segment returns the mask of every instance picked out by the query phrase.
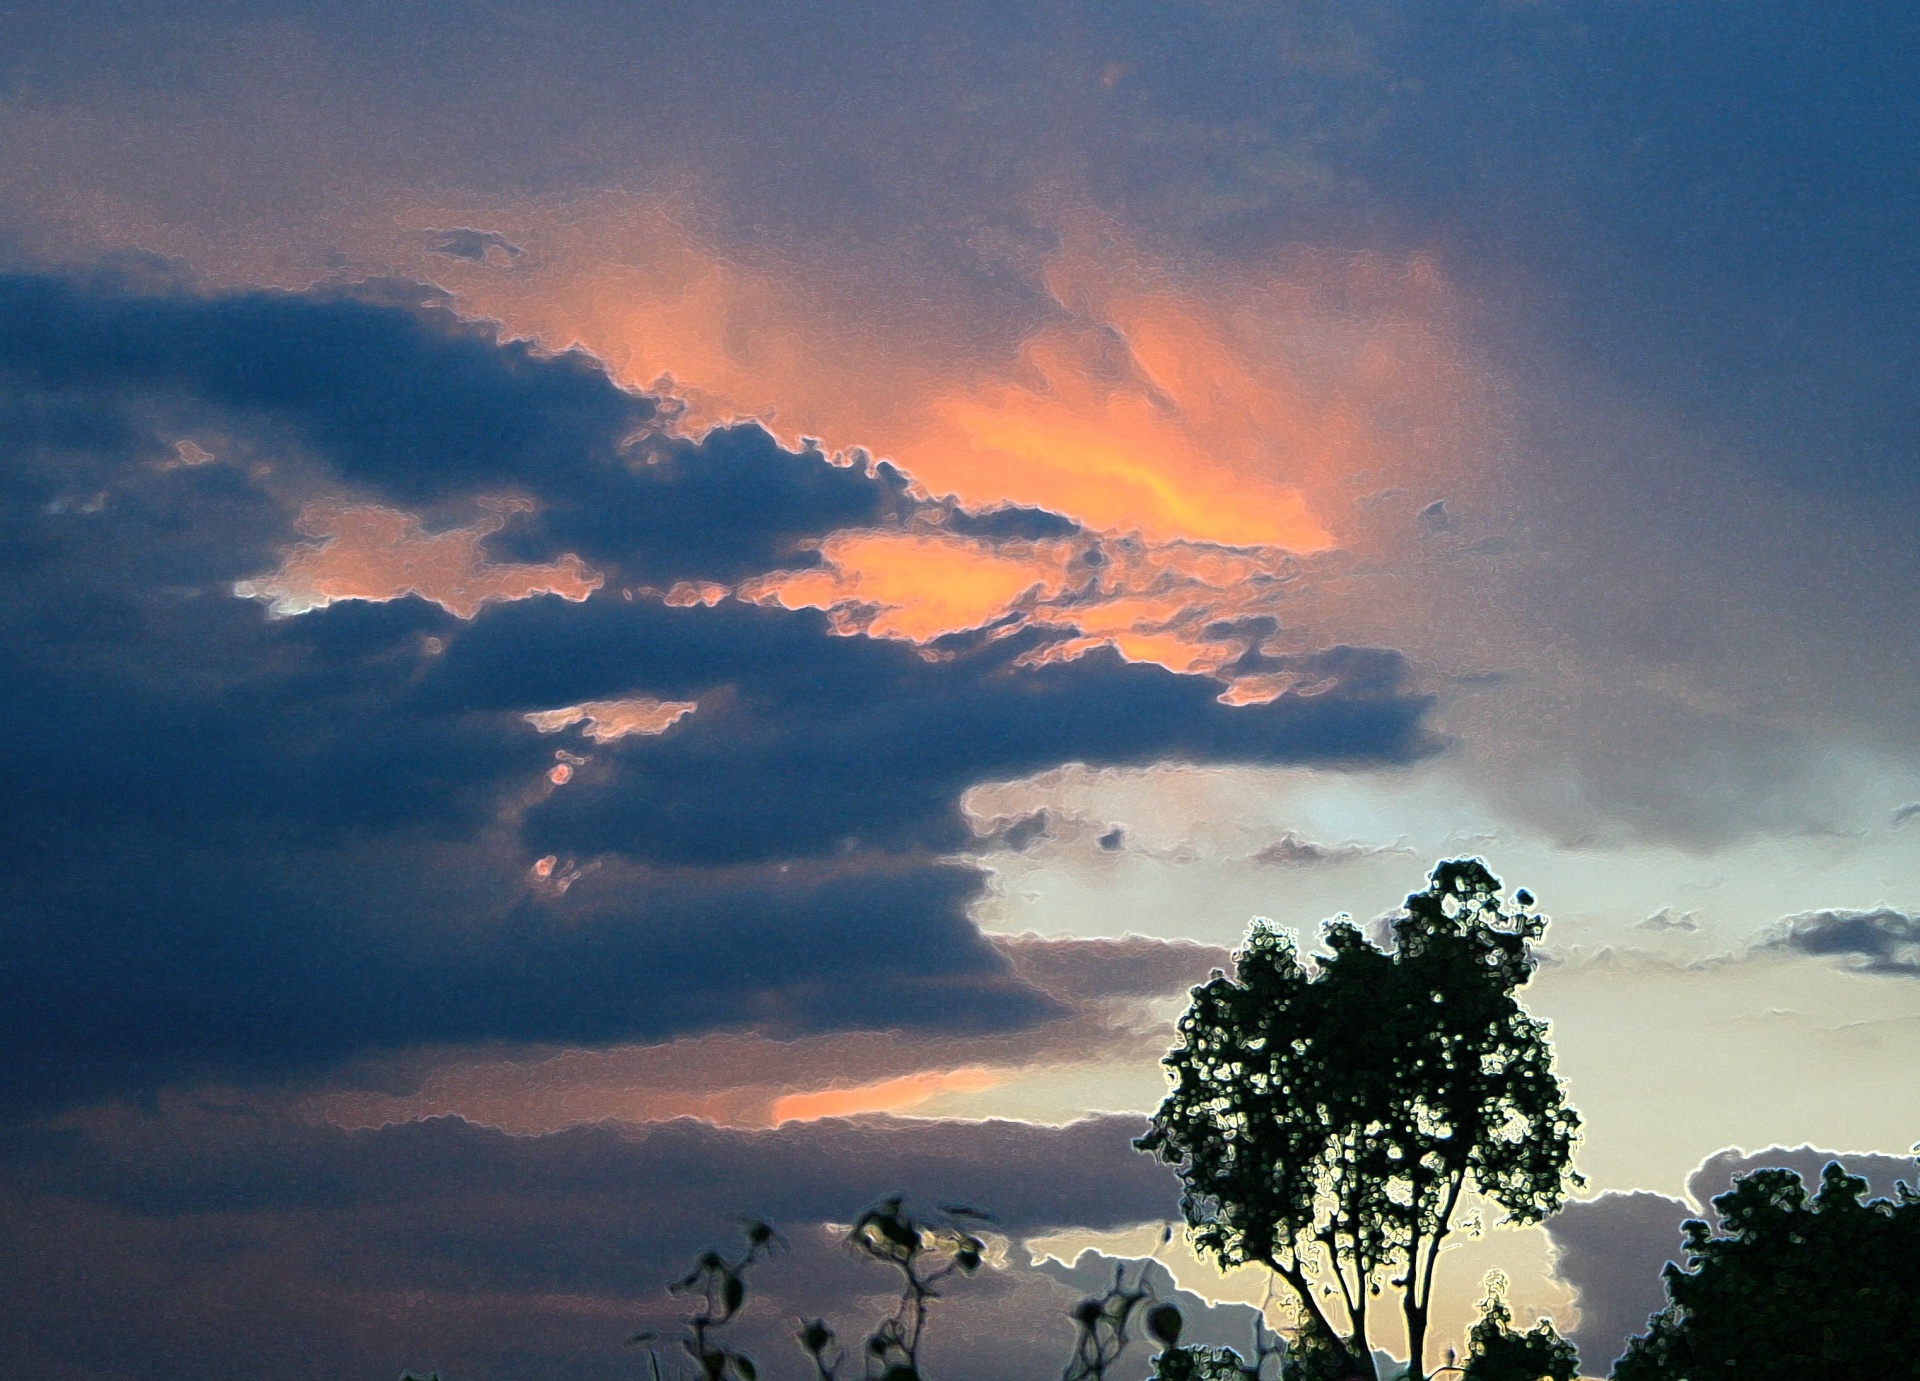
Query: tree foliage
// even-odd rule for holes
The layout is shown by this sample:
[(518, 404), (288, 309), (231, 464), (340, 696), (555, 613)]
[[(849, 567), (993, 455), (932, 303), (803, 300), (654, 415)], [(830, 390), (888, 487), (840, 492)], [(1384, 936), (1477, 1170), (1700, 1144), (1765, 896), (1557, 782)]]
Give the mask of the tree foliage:
[(1754, 1381), (1804, 1381), (1808, 1378), (1920, 1378), (1920, 1193), (1901, 1183), (1895, 1200), (1862, 1201), (1868, 1184), (1835, 1162), (1826, 1166), (1818, 1191), (1810, 1197), (1798, 1173), (1787, 1169), (1760, 1169), (1735, 1181), (1733, 1190), (1712, 1200), (1724, 1227), (1720, 1236), (1699, 1219), (1685, 1223), (1688, 1270), (1669, 1264), (1664, 1272), (1670, 1301), (1614, 1367), (1616, 1381), (1695, 1381), (1708, 1376)]
[(1325, 925), (1326, 956), (1303, 962), (1285, 932), (1258, 921), (1237, 956), (1237, 972), (1196, 988), (1166, 1063), (1174, 1085), (1138, 1145), (1174, 1166), (1184, 1182), (1182, 1206), (1195, 1245), (1226, 1267), (1261, 1262), (1292, 1287), (1307, 1339), (1325, 1343), (1339, 1375), (1374, 1376), (1369, 1336), (1371, 1304), (1385, 1289), (1397, 1290), (1412, 1349), (1411, 1376), (1420, 1381), (1435, 1265), (1470, 1192), (1498, 1206), (1510, 1221), (1532, 1223), (1558, 1207), (1574, 1177), (1568, 1169), (1579, 1122), (1553, 1073), (1544, 1024), (1528, 1015), (1513, 996), (1534, 971), (1529, 946), (1546, 928), (1524, 890), (1506, 908), (1499, 883), (1477, 858), (1442, 862), (1392, 925), (1392, 948), (1379, 949), (1345, 916)]
[(1574, 1381), (1579, 1372), (1577, 1350), (1571, 1342), (1561, 1337), (1550, 1321), (1543, 1320), (1525, 1334), (1513, 1329), (1511, 1312), (1496, 1283), (1481, 1304), (1481, 1316), (1470, 1330), (1468, 1355), (1461, 1370), (1463, 1381)]

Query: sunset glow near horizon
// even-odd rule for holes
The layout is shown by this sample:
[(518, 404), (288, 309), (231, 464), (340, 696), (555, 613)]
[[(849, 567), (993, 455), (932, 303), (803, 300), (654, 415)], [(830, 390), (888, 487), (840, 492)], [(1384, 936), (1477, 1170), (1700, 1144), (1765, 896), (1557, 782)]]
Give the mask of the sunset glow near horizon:
[(1072, 1338), (1064, 1312), (1114, 1260), (1160, 1259), (1202, 1337), (1231, 1342), (1269, 1295), (1256, 1272), (1219, 1273), (1183, 1243), (1178, 1183), (1135, 1151), (1186, 996), (1267, 916), (1313, 947), (1328, 916), (1381, 925), (1438, 859), (1476, 855), (1553, 917), (1526, 998), (1584, 1119), (1578, 1200), (1553, 1219), (1450, 1246), (1435, 1333), (1456, 1347), (1495, 1268), (1519, 1320), (1550, 1313), (1599, 1376), (1659, 1299), (1671, 1228), (1751, 1161), (1843, 1151), (1887, 1183), (1920, 1137), (1920, 689), (1920, 484), (1918, 191), (1906, 164), (1920, 23), (1875, 7), (1540, 4), (867, 7), (302, 7), (16, 16), (0, 39), (0, 659), (8, 717), (0, 1221), (22, 1311), (0, 1342), (8, 1374), (85, 1381), (226, 1375), (556, 1378), (633, 1363), (620, 1339), (680, 1317), (660, 1287), (759, 1214), (791, 1244), (741, 1327), (769, 1379), (803, 1373), (787, 1318), (859, 1319), (880, 1289), (830, 1238), (883, 1193), (991, 1209), (989, 1266), (939, 1304), (933, 1381), (1053, 1376)]

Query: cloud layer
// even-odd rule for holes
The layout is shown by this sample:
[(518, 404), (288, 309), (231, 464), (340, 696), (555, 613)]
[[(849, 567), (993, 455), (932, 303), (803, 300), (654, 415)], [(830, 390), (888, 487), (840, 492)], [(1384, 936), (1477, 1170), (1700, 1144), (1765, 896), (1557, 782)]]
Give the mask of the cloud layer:
[(610, 1043), (724, 1026), (1018, 1028), (1059, 1009), (981, 940), (963, 914), (978, 877), (942, 857), (971, 839), (957, 800), (971, 783), (1063, 762), (1396, 760), (1421, 752), (1424, 703), (1393, 653), (1332, 649), (1311, 692), (1243, 708), (1219, 703), (1220, 682), (1100, 653), (1048, 660), (1041, 630), (910, 643), (839, 634), (816, 612), (668, 597), (674, 589), (817, 560), (805, 543), (850, 525), (880, 531), (914, 505), (897, 476), (785, 451), (752, 427), (676, 442), (651, 431), (656, 411), (585, 360), (502, 343), (403, 293), (205, 296), (184, 288), (12, 278), (0, 360), (9, 427), (6, 716), (33, 731), (9, 737), (0, 773), (30, 828), (10, 836), (6, 1024), (10, 1096), (32, 1102), (188, 1074), (319, 1067), (358, 1054), (461, 1041)]

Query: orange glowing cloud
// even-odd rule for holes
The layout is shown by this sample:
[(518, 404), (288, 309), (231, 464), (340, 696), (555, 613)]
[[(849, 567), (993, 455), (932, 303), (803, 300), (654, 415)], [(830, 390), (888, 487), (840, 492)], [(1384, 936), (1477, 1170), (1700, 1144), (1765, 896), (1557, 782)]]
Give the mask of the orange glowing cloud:
[(267, 576), (235, 583), (235, 596), (267, 600), (273, 616), (296, 616), (343, 600), (388, 601), (415, 594), (466, 620), (474, 617), (486, 603), (552, 593), (573, 601), (583, 601), (604, 582), (571, 553), (546, 564), (493, 563), (482, 552), (483, 539), (500, 530), (510, 512), (527, 510), (524, 501), (494, 501), (488, 516), (471, 526), (429, 534), (416, 517), (383, 506), (327, 502), (312, 503), (299, 515), (298, 530), (317, 540), (296, 544), (284, 554), (280, 568)]
[(897, 1112), (923, 1103), (940, 1094), (951, 1092), (980, 1092), (998, 1085), (1001, 1077), (982, 1067), (949, 1071), (928, 1071), (849, 1088), (831, 1088), (813, 1092), (789, 1094), (774, 1101), (770, 1114), (773, 1124), (864, 1114)]
[(990, 382), (933, 398), (924, 427), (900, 450), (899, 461), (928, 489), (979, 507), (1007, 501), (1063, 513), (1094, 529), (1138, 533), (1151, 540), (1191, 540), (1239, 546), (1274, 546), (1297, 552), (1322, 551), (1334, 540), (1299, 490), (1286, 482), (1284, 460), (1266, 472), (1236, 468), (1204, 423), (1214, 419), (1190, 412), (1181, 397), (1150, 376), (1112, 381), (1100, 378), (1089, 358), (1105, 341), (1084, 332), (1049, 326), (1023, 346), (1019, 373), (1032, 376), (1032, 382)]
[(824, 563), (820, 568), (776, 574), (741, 586), (740, 598), (794, 609), (806, 607), (831, 611), (837, 630), (924, 643), (948, 633), (979, 628), (1003, 618), (1012, 611), (1061, 596), (1071, 587), (1067, 566), (1077, 551), (1074, 543), (1013, 542), (996, 545), (940, 532), (843, 532), (825, 540), (820, 548)]
[(604, 197), (562, 206), (415, 209), (400, 218), (425, 228), (458, 217), (495, 226), (528, 253), (511, 268), (424, 258), (417, 264), (473, 311), (554, 349), (586, 348), (632, 387), (665, 390), (684, 408), (679, 425), (692, 434), (732, 421), (758, 420), (789, 446), (816, 438), (831, 452), (861, 452), (897, 463), (928, 491), (979, 508), (1010, 502), (1047, 508), (1100, 530), (1170, 539), (1315, 552), (1346, 538), (1326, 509), (1324, 490), (1423, 448), (1471, 411), (1469, 380), (1446, 326), (1443, 286), (1426, 260), (1399, 267), (1367, 257), (1297, 261), (1269, 270), (1176, 271), (1152, 265), (1107, 224), (1083, 212), (1059, 217), (1060, 246), (1042, 275), (1053, 306), (1043, 319), (1022, 324), (970, 315), (965, 303), (902, 290), (867, 265), (864, 279), (742, 248), (720, 253), (664, 202)]
[(649, 697), (635, 697), (630, 699), (591, 701), (546, 711), (526, 713), (523, 717), (541, 734), (558, 733), (575, 724), (584, 724), (583, 733), (596, 742), (611, 742), (631, 734), (656, 737), (698, 709), (697, 702), (663, 701)]
[[(1156, 663), (1182, 673), (1217, 673), (1248, 650), (1248, 638), (1232, 630), (1234, 620), (1271, 614), (1283, 607), (1301, 570), (1291, 555), (1271, 548), (1229, 549), (1183, 543), (1151, 544), (1133, 538), (989, 543), (934, 531), (840, 533), (821, 544), (822, 567), (773, 575), (742, 585), (740, 598), (789, 607), (828, 610), (835, 631), (925, 643), (949, 633), (1005, 622), (1006, 631), (1033, 626), (1065, 635), (1022, 658), (1029, 666), (1069, 660), (1097, 648), (1111, 648), (1129, 661)], [(1258, 703), (1302, 687), (1286, 675), (1258, 674), (1229, 679), (1226, 704)], [(1269, 654), (1289, 650), (1283, 637), (1262, 645)]]
[[(984, 305), (959, 288), (896, 281), (879, 262), (801, 264), (749, 244), (724, 251), (664, 201), (606, 196), (563, 204), (412, 208), (402, 225), (486, 224), (527, 251), (509, 266), (421, 256), (410, 267), (444, 285), (462, 306), (550, 349), (585, 348), (630, 386), (668, 395), (679, 431), (695, 436), (724, 423), (756, 420), (791, 448), (814, 440), (834, 457), (891, 461), (925, 494), (977, 511), (1015, 503), (1068, 516), (1089, 531), (1081, 545), (983, 542), (939, 532), (841, 533), (824, 541), (819, 570), (777, 573), (740, 589), (743, 599), (828, 610), (838, 631), (921, 641), (1016, 615), (1067, 634), (1051, 657), (1102, 647), (1185, 671), (1216, 672), (1245, 648), (1211, 631), (1224, 621), (1277, 614), (1299, 589), (1302, 559), (1337, 550), (1368, 558), (1404, 541), (1414, 512), (1437, 497), (1454, 497), (1492, 443), (1488, 386), (1455, 339), (1449, 295), (1430, 261), (1295, 253), (1263, 266), (1155, 263), (1102, 218), (1080, 210), (1055, 217), (1058, 248), (1032, 270), (1041, 298), (1021, 309)], [(1093, 582), (1071, 560), (1090, 540), (1119, 562)], [(1282, 694), (1272, 677), (1232, 686), (1231, 704)], [(669, 602), (714, 602), (728, 591), (692, 586), (669, 591)]]

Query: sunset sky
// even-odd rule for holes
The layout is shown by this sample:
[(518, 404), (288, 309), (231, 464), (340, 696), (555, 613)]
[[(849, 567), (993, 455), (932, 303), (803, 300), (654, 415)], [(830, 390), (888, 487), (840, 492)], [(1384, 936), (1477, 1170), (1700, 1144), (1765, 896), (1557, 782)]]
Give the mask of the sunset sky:
[(1889, 4), (1608, 0), (1063, 0), (1049, 4), (153, 3), (0, 6), (0, 1267), (7, 1283), (0, 1372), (50, 1381), (391, 1378), (406, 1367), (467, 1381), (643, 1375), (627, 1334), (677, 1317), (661, 1286), (756, 1213), (791, 1239), (742, 1328), (770, 1380), (804, 1374), (794, 1316), (870, 1327), (884, 1285), (832, 1233), (886, 1191), (993, 1210), (992, 1266), (940, 1305), (930, 1367), (941, 1381), (1053, 1376), (1073, 1336), (1064, 1312), (1117, 1258), (1159, 1253), (1209, 1338), (1240, 1340), (1265, 1287), (1159, 1243), (1179, 1186), (1130, 1146), (1166, 1087), (1159, 1065), (1185, 997), (1264, 915), (1315, 942), (1323, 918), (1382, 919), (1445, 857), (1476, 855), (1553, 917), (1530, 988), (1584, 1127), (1580, 1200), (1538, 1229), (1491, 1229), (1442, 1267), (1444, 1347), (1499, 1267), (1520, 1321), (1550, 1312), (1598, 1377), (1653, 1307), (1678, 1226), (1743, 1168), (1847, 1152), (1886, 1190), (1920, 1137), (1920, 83), (1920, 12)]

